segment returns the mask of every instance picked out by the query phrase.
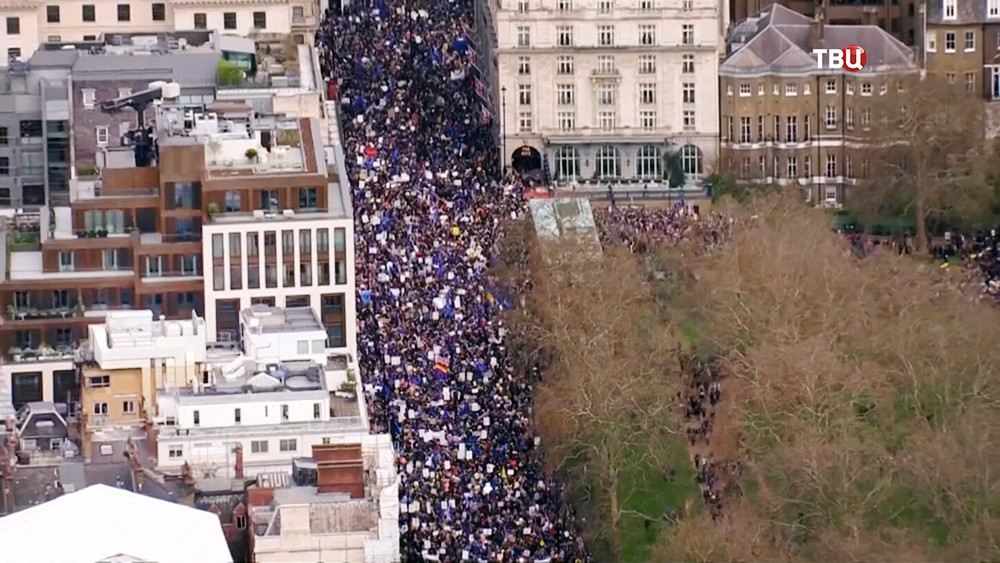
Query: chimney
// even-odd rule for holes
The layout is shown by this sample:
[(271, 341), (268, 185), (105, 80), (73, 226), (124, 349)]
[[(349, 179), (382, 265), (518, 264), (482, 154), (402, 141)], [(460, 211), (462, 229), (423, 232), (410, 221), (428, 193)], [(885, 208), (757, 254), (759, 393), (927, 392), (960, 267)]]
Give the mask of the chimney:
[(863, 16), (863, 25), (879, 26), (878, 7), (874, 6), (866, 6), (863, 9), (864, 18)]
[(317, 464), (317, 493), (348, 493), (352, 499), (364, 498), (364, 464), (360, 445), (313, 445), (313, 458)]
[(194, 486), (196, 482), (191, 465), (187, 462), (185, 462), (182, 467), (182, 477), (183, 483), (187, 486)]
[(19, 441), (13, 418), (9, 417), (6, 422), (7, 434), (7, 442), (6, 446), (7, 450), (7, 467), (9, 471), (9, 475), (12, 475), (17, 462), (17, 453)]
[(139, 459), (137, 447), (131, 435), (125, 442), (125, 455), (129, 462), (133, 478), (133, 485), (137, 491), (141, 491), (143, 487), (144, 471), (141, 459)]
[(822, 48), (824, 31), (824, 21), (825, 15), (820, 8), (820, 10), (818, 10), (811, 23), (810, 36), (810, 49), (817, 49)]
[(160, 315), (159, 316), (159, 326), (161, 334), (165, 336), (166, 334), (166, 322), (165, 324), (166, 316), (162, 314)]
[(243, 447), (241, 443), (237, 443), (234, 450), (235, 456), (235, 478), (240, 479), (244, 479), (244, 466)]

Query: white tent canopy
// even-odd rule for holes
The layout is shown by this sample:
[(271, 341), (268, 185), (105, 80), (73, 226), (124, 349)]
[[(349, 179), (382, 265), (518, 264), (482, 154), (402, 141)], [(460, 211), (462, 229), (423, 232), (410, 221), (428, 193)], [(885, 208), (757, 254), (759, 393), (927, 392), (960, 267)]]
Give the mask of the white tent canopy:
[(47, 563), (95, 563), (107, 560), (137, 560), (161, 563), (233, 563), (218, 517), (209, 512), (100, 484), (94, 485), (0, 519), (0, 536), (3, 540), (0, 558), (4, 561), (43, 561)]

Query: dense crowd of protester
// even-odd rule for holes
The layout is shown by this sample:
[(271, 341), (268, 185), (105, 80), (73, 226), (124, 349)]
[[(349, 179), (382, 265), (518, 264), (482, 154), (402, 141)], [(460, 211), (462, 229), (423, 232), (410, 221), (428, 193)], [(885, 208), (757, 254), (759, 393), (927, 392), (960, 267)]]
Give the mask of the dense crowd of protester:
[(392, 433), (400, 470), (401, 546), (404, 561), (496, 561), (533, 563), (586, 561), (586, 556), (558, 484), (542, 472), (531, 427), (531, 374), (513, 369), (500, 310), (506, 305), (484, 276), (494, 242), (501, 235), (506, 220), (524, 213), (523, 189), (517, 182), (499, 183), (495, 143), (477, 91), (472, 47), (467, 37), (470, 3), (417, 0), (390, 6), (378, 0), (338, 14), (329, 14), (316, 37), (325, 74), (334, 82), (340, 105), (341, 133), (352, 190), (356, 227), (359, 356), (373, 424)]
[(664, 209), (654, 209), (632, 206), (619, 206), (601, 207), (594, 210), (594, 216), (603, 245), (624, 244), (634, 252), (642, 253), (655, 246), (689, 240), (700, 240), (708, 246), (719, 244), (729, 236), (734, 223), (732, 219), (716, 213), (702, 214), (698, 208), (678, 201), (671, 207)]

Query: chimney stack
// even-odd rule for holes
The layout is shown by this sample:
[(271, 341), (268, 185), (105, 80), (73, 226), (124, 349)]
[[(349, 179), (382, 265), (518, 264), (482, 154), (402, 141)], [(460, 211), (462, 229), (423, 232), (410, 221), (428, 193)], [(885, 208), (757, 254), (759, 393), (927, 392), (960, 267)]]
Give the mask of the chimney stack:
[(811, 23), (810, 36), (810, 49), (817, 49), (822, 48), (824, 31), (823, 28), (825, 15), (822, 10), (818, 10)]
[(237, 443), (234, 450), (235, 456), (235, 478), (239, 479), (243, 479), (245, 477), (244, 472), (244, 466), (243, 447), (241, 443)]
[(878, 7), (874, 6), (867, 6), (863, 8), (864, 17), (863, 21), (864, 25), (879, 26)]
[(182, 475), (183, 483), (187, 486), (194, 486), (196, 482), (191, 465), (187, 462), (185, 462), (182, 467)]
[(131, 436), (125, 441), (125, 455), (129, 462), (129, 465), (132, 471), (133, 481), (133, 485), (137, 491), (141, 491), (143, 487), (144, 472), (144, 468), (141, 461), (138, 456), (138, 451), (135, 442)]

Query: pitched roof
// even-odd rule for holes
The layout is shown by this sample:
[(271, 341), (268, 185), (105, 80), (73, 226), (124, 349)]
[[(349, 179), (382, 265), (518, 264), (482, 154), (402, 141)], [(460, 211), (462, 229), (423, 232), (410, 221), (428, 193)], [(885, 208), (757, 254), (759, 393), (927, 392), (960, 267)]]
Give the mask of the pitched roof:
[[(813, 21), (808, 17), (775, 3), (758, 14), (741, 21), (732, 28), (727, 38), (727, 50), (730, 54), (720, 66), (720, 75), (796, 74), (830, 73), (829, 69), (818, 69), (810, 44)], [(904, 70), (917, 70), (912, 50), (878, 26), (824, 24), (821, 47), (838, 49), (850, 44), (858, 44), (864, 48), (868, 58), (863, 74)]]
[(0, 519), (0, 537), (4, 538), (0, 558), (7, 561), (45, 561), (49, 563), (65, 563), (96, 562), (118, 555), (126, 555), (140, 560), (161, 563), (231, 563), (232, 559), (217, 516), (211, 513), (104, 485), (93, 485), (78, 492), (67, 494), (40, 505)]
[(1000, 23), (1000, 15), (989, 17), (988, 10), (989, 2), (985, 0), (963, 0), (956, 3), (955, 18), (944, 20), (943, 0), (929, 0), (927, 4), (927, 23), (933, 25), (964, 25), (980, 23)]

